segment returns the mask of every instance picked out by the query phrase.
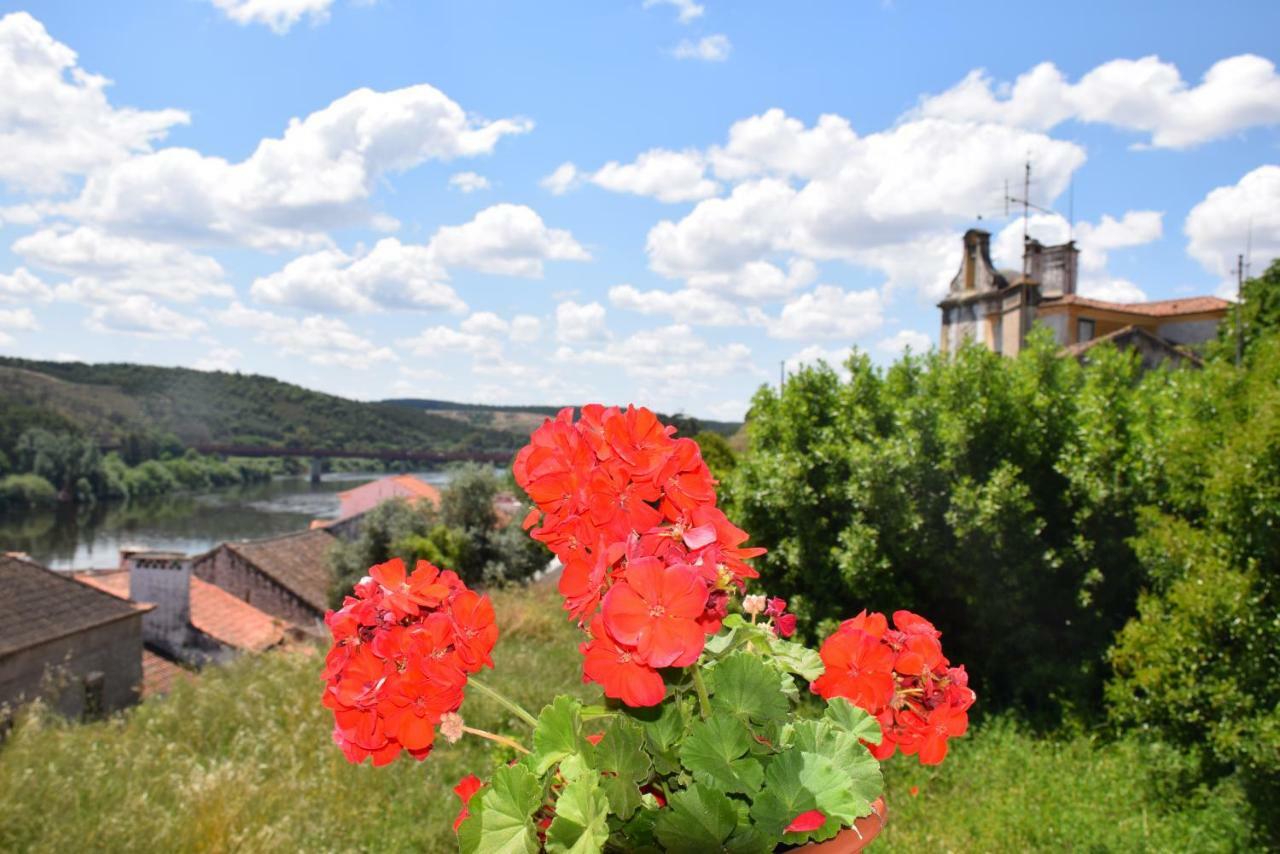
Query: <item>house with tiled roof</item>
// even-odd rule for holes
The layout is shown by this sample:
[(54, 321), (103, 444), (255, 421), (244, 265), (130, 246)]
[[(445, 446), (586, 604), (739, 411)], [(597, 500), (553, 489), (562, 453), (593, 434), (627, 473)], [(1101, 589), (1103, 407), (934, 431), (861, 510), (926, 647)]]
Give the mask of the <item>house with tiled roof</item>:
[(322, 618), (327, 608), (331, 575), (327, 555), (337, 540), (325, 529), (313, 529), (281, 536), (247, 541), (226, 542), (193, 559), (192, 566), (196, 578), (215, 586), (233, 597), (281, 620), (303, 627), (312, 625)]
[(124, 551), (119, 568), (111, 570), (89, 570), (72, 573), (75, 580), (122, 600), (151, 605), (143, 624), (143, 639), (150, 650), (169, 660), (196, 667), (215, 662), (224, 662), (243, 652), (260, 652), (283, 644), (292, 627), (288, 622), (264, 612), (214, 585), (194, 576), (191, 559), (185, 555), (164, 552)]
[(1073, 242), (1048, 247), (1029, 237), (1025, 243), (1023, 273), (995, 269), (990, 256), (990, 233), (973, 228), (964, 234), (962, 262), (945, 298), (939, 304), (942, 317), (940, 348), (946, 354), (968, 339), (999, 353), (1016, 357), (1034, 324), (1047, 327), (1065, 353), (1082, 358), (1100, 342), (1138, 350), (1146, 367), (1158, 364), (1199, 365), (1197, 349), (1215, 337), (1230, 303), (1212, 295), (1158, 301), (1122, 303), (1082, 297), (1076, 292), (1078, 250)]
[(441, 500), (441, 493), (437, 487), (411, 475), (403, 474), (385, 477), (339, 493), (340, 508), (338, 519), (342, 520), (362, 514), (390, 499), (399, 498), (412, 502), (428, 501), (438, 508)]
[(11, 708), (39, 696), (66, 716), (91, 716), (120, 709), (137, 701), (142, 683), (143, 622), (153, 606), (124, 601), (17, 555), (0, 554), (0, 705)]

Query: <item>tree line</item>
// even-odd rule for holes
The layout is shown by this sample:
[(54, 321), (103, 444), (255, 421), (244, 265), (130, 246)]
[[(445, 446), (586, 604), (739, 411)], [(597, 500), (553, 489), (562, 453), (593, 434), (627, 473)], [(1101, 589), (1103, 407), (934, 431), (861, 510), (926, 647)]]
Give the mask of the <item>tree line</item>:
[(769, 550), (760, 567), (768, 594), (784, 596), (815, 635), (826, 634), (840, 617), (859, 611), (906, 608), (934, 617), (955, 660), (966, 663), (986, 711), (1010, 710), (1035, 724), (1134, 729), (1177, 746), (1193, 758), (1201, 779), (1241, 774), (1260, 818), (1274, 840), (1280, 818), (1280, 381), (1280, 261), (1250, 283), (1197, 369), (1142, 371), (1135, 353), (1095, 347), (1084, 364), (1063, 356), (1042, 330), (1016, 359), (968, 345), (951, 356), (909, 354), (883, 370), (858, 353), (839, 371), (822, 364), (795, 372), (781, 391), (764, 387), (754, 397), (747, 424), (748, 450), (714, 468), (725, 481), (730, 515)]

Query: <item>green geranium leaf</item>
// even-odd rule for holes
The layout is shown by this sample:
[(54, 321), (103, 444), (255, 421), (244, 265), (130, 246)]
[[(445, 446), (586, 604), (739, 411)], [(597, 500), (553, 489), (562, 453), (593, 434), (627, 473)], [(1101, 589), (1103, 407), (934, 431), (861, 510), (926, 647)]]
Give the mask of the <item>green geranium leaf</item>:
[(819, 653), (801, 644), (770, 636), (769, 643), (770, 651), (776, 661), (786, 668), (788, 672), (799, 676), (805, 680), (811, 682), (823, 674), (825, 668)]
[(559, 696), (552, 703), (544, 707), (538, 717), (538, 723), (533, 734), (534, 749), (529, 759), (530, 767), (540, 776), (571, 753), (588, 754), (590, 746), (581, 732), (581, 703), (571, 697)]
[(779, 690), (778, 674), (760, 659), (748, 653), (738, 652), (723, 659), (708, 675), (712, 710), (763, 723), (784, 718), (789, 710), (788, 700)]
[(639, 784), (648, 778), (651, 766), (648, 756), (644, 751), (645, 733), (639, 725), (623, 717), (617, 717), (612, 721), (595, 748), (595, 763), (599, 770), (609, 775), (602, 778), (602, 785), (612, 813), (622, 820), (628, 820), (642, 804)]
[(680, 750), (680, 762), (691, 772), (697, 781), (725, 792), (737, 792), (750, 795), (759, 789), (763, 779), (763, 770), (758, 760), (751, 758), (741, 758), (749, 751), (752, 740), (746, 726), (739, 719), (728, 717), (715, 717), (695, 723)]
[(695, 783), (692, 787), (672, 794), (667, 808), (661, 811), (655, 826), (657, 839), (666, 850), (678, 854), (702, 854), (709, 851), (718, 851), (737, 827), (738, 813), (728, 796), (711, 788)]
[(857, 785), (852, 777), (828, 757), (808, 752), (802, 752), (801, 784), (815, 797), (818, 809), (828, 816), (828, 824), (834, 819), (840, 826), (850, 826), (858, 818), (871, 813), (871, 801), (878, 795), (878, 785), (869, 791)]
[(800, 774), (804, 764), (800, 750), (791, 749), (777, 755), (771, 759), (765, 771), (763, 788), (753, 801), (750, 811), (750, 815), (759, 833), (775, 843), (783, 838), (784, 828), (800, 814), (818, 807), (813, 794), (801, 783)]
[(865, 710), (855, 706), (844, 698), (836, 697), (829, 701), (823, 716), (837, 727), (863, 741), (878, 745), (883, 738), (879, 722)]
[(671, 752), (683, 737), (688, 724), (688, 716), (686, 708), (680, 700), (673, 696), (665, 700), (660, 706), (634, 713), (634, 717), (642, 722), (646, 737), (655, 753), (664, 754)]
[(522, 765), (503, 766), (495, 772), (492, 780), (471, 801), (470, 816), (459, 829), (459, 844), (462, 854), (535, 854), (540, 848), (533, 815), (542, 803), (543, 789), (541, 780)]
[(609, 835), (608, 823), (609, 803), (596, 778), (582, 777), (566, 785), (555, 803), (555, 817), (548, 829), (546, 839), (546, 850), (552, 854), (600, 854)]
[(770, 854), (775, 850), (776, 842), (758, 829), (752, 826), (745, 826), (736, 830), (724, 845), (723, 851), (735, 854)]

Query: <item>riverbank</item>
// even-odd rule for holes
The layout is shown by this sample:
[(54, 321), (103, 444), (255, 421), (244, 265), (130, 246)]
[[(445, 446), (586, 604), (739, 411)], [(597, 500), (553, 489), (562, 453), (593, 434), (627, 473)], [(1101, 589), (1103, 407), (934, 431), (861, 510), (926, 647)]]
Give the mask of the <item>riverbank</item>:
[[(320, 484), (311, 484), (306, 476), (276, 476), (266, 481), (141, 499), (101, 501), (85, 506), (64, 505), (21, 511), (0, 512), (0, 551), (22, 551), (41, 563), (57, 570), (115, 567), (120, 549), (131, 546), (198, 554), (224, 541), (272, 537), (308, 528), (313, 519), (337, 517), (339, 492), (382, 477), (384, 472), (365, 470), (325, 474)], [(448, 484), (451, 474), (447, 469), (415, 473), (420, 478), (441, 488)]]

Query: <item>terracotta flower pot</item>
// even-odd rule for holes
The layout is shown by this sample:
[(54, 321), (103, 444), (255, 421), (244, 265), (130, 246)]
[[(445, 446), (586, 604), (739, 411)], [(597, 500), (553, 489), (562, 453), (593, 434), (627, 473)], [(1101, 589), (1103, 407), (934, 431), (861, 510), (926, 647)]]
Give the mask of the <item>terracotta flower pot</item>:
[(810, 854), (851, 854), (861, 851), (874, 840), (883, 827), (887, 816), (887, 807), (882, 797), (872, 803), (873, 812), (868, 816), (858, 819), (853, 827), (844, 829), (831, 839), (823, 842), (811, 842), (790, 850)]

